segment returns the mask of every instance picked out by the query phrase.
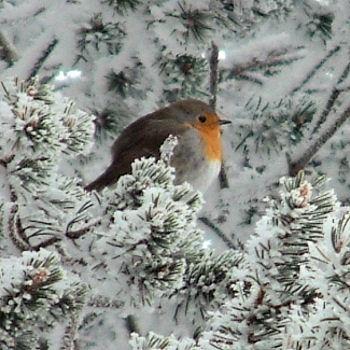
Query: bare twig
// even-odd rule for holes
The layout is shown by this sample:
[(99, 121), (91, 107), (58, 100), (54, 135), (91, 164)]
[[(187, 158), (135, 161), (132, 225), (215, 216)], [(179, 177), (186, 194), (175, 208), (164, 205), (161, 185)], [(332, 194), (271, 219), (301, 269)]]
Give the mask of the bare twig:
[(335, 133), (344, 123), (348, 119), (350, 115), (350, 104), (341, 115), (335, 122), (333, 125), (332, 125), (320, 135), (320, 137), (316, 139), (310, 147), (308, 147), (307, 151), (294, 161), (289, 161), (289, 172), (290, 176), (296, 176), (298, 172), (304, 168), (320, 149)]
[(237, 248), (231, 240), (212, 222), (209, 218), (205, 217), (199, 217), (198, 219), (203, 223), (213, 230), (216, 235), (226, 244), (228, 248), (237, 250)]
[(15, 48), (12, 43), (11, 44), (4, 33), (5, 32), (0, 31), (0, 54), (9, 65), (11, 65), (20, 58)]
[(320, 127), (326, 120), (331, 111), (335, 104), (335, 103), (339, 96), (343, 91), (342, 89), (339, 89), (339, 85), (344, 81), (349, 74), (350, 70), (350, 62), (348, 62), (344, 68), (332, 91), (325, 107), (321, 114), (318, 122), (313, 131), (313, 133), (317, 132)]
[(321, 59), (306, 76), (300, 84), (294, 88), (291, 92), (293, 94), (298, 91), (308, 82), (312, 79), (312, 78), (317, 72), (333, 55), (339, 51), (340, 47), (341, 46), (336, 46), (326, 54), (326, 56)]
[(216, 105), (217, 94), (218, 74), (218, 47), (213, 41), (212, 44), (212, 48), (209, 62), (210, 72), (210, 83), (209, 87), (210, 95), (211, 95), (209, 104), (215, 111)]
[[(218, 47), (213, 41), (212, 44), (212, 48), (209, 62), (210, 70), (210, 82), (209, 89), (211, 97), (209, 103), (211, 107), (215, 110), (216, 108), (217, 93), (218, 77), (218, 61), (219, 63), (218, 56), (219, 52)], [(219, 177), (220, 188), (228, 188), (229, 186), (228, 179), (226, 173), (224, 162), (222, 162)]]

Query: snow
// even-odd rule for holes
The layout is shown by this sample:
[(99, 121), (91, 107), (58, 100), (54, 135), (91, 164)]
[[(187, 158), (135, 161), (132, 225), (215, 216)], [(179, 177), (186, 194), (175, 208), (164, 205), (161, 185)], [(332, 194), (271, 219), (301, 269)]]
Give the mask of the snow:
[[(225, 164), (230, 188), (220, 189), (218, 182), (214, 183), (204, 195), (205, 203), (199, 215), (209, 217), (235, 245), (239, 239), (252, 248), (256, 236), (252, 236), (256, 222), (265, 212), (266, 203), (261, 200), (268, 195), (278, 197), (276, 186), (278, 179), (288, 173), (287, 153), (293, 158), (305, 152), (319, 135), (312, 132), (333, 89), (344, 89), (321, 129), (327, 129), (347, 106), (349, 77), (337, 84), (339, 77), (348, 61), (349, 15), (349, 4), (347, 0), (320, 0), (301, 2), (293, 9), (290, 0), (283, 5), (293, 11), (282, 19), (277, 15), (260, 21), (251, 6), (268, 15), (277, 9), (279, 1), (234, 1), (235, 7), (232, 11), (240, 26), (229, 21), (230, 29), (224, 27), (219, 19), (210, 23), (215, 30), (207, 30), (204, 41), (194, 41), (191, 33), (187, 40), (188, 23), (181, 17), (178, 1), (141, 2), (133, 14), (130, 9), (126, 16), (117, 13), (107, 3), (96, 0), (82, 1), (39, 0), (25, 1), (5, 1), (1, 2), (0, 19), (1, 29), (19, 54), (19, 58), (12, 66), (0, 60), (1, 81), (13, 76), (28, 78), (37, 64), (39, 77), (54, 84), (54, 88), (75, 101), (79, 109), (89, 113), (74, 110), (65, 120), (73, 125), (86, 116), (86, 123), (72, 130), (57, 122), (57, 114), (61, 119), (68, 101), (57, 95), (57, 104), (48, 128), (39, 135), (32, 124), (25, 129), (31, 137), (18, 136), (28, 121), (34, 124), (38, 122), (40, 114), (31, 114), (29, 119), (17, 119), (13, 123), (13, 108), (4, 99), (0, 99), (0, 159), (12, 153), (16, 142), (20, 140), (22, 151), (8, 168), (0, 166), (0, 201), (10, 201), (9, 183), (19, 194), (23, 205), (30, 197), (22, 179), (34, 173), (28, 167), (18, 171), (17, 166), (27, 156), (32, 154), (33, 143), (42, 144), (48, 139), (61, 139), (57, 144), (47, 142), (41, 153), (53, 157), (52, 164), (36, 160), (41, 169), (59, 169), (59, 175), (74, 179), (73, 188), (96, 177), (110, 161), (109, 147), (113, 139), (104, 139), (94, 145), (89, 141), (95, 132), (89, 112), (100, 113), (107, 107), (128, 109), (126, 124), (139, 117), (167, 104), (166, 89), (181, 88), (180, 83), (167, 81), (159, 65), (162, 60), (175, 59), (178, 55), (189, 54), (204, 58), (209, 58), (211, 39), (219, 45), (219, 68), (223, 74), (218, 90), (217, 111), (223, 118), (232, 120), (234, 124), (223, 129)], [(273, 108), (269, 113), (270, 117), (279, 117), (278, 101), (290, 98), (295, 102), (292, 108), (284, 107), (289, 112), (300, 105), (304, 95), (313, 100), (318, 109), (312, 120), (305, 128), (305, 135), (298, 144), (288, 141), (288, 124), (270, 129), (282, 146), (267, 152), (267, 142), (255, 149), (254, 137), (263, 129), (265, 118), (252, 119), (253, 111), (247, 108), (247, 101), (260, 97)], [(323, 173), (332, 178), (328, 186), (334, 188), (341, 201), (349, 202), (349, 127), (346, 123), (317, 154), (314, 160), (321, 164), (308, 169), (312, 174)], [(24, 206), (20, 212), (28, 217), (40, 206), (52, 214), (55, 210), (51, 200), (68, 201), (64, 210), (55, 213), (51, 228), (56, 234), (63, 231), (89, 197), (80, 191), (64, 190), (64, 178), (49, 175), (46, 179), (50, 184), (39, 194), (45, 198), (45, 203)], [(106, 49), (97, 50), (91, 49), (84, 51), (85, 59), (78, 60), (77, 42), (79, 30), (87, 26), (91, 17), (101, 12), (104, 22), (118, 22), (126, 34), (119, 53), (111, 56)], [(143, 227), (139, 210), (120, 210), (133, 200), (125, 195), (125, 202), (118, 204), (120, 211), (109, 218), (115, 222), (108, 227), (113, 231), (99, 232), (101, 239), (92, 255), (102, 254), (106, 240), (116, 233), (131, 246), (150, 233), (149, 227)], [(159, 306), (163, 311), (139, 310), (142, 327), (167, 335), (174, 330), (179, 337), (184, 334), (190, 337), (192, 329), (187, 319), (176, 331), (172, 322), (168, 322), (176, 305), (165, 301)], [(99, 345), (90, 333), (91, 347), (116, 348), (107, 339), (119, 337), (124, 347), (127, 334), (122, 320), (115, 321), (120, 315), (114, 310), (100, 316), (104, 326), (98, 331)], [(124, 97), (113, 91), (109, 91), (106, 77), (111, 71), (118, 73), (126, 69), (135, 80), (131, 94)], [(327, 40), (318, 32), (311, 36), (309, 32), (318, 27), (305, 13), (306, 9), (319, 14), (334, 13), (333, 36)], [(161, 227), (164, 223), (163, 211), (168, 199), (154, 189), (145, 192), (144, 216), (155, 195), (162, 199), (160, 208), (152, 208), (153, 225)], [(218, 254), (228, 249), (226, 245), (207, 225), (199, 224), (206, 238), (200, 243), (205, 250), (216, 249)], [(115, 268), (101, 284), (101, 293), (115, 298), (121, 290), (114, 289), (114, 279), (119, 277), (121, 266), (108, 261)], [(343, 273), (339, 260), (341, 256), (330, 249), (331, 222), (327, 222), (322, 252), (335, 262), (335, 272)], [(24, 109), (27, 104), (46, 113), (51, 108), (23, 93), (18, 95), (18, 112), (25, 116)], [(94, 245), (84, 236), (69, 253), (77, 260), (94, 259), (83, 254)], [(270, 220), (266, 217), (256, 226), (256, 231), (263, 243), (274, 238), (280, 231), (268, 230)], [(193, 98), (208, 99), (200, 91), (208, 93), (207, 82), (194, 79)], [(340, 49), (319, 68), (301, 88), (306, 76), (339, 44)], [(213, 5), (211, 1), (202, 1), (185, 5), (191, 10), (206, 10)], [(77, 262), (66, 268), (76, 270), (90, 283), (97, 283)], [(252, 136), (237, 149), (242, 139), (241, 129), (254, 131)], [(16, 265), (15, 258), (8, 258), (1, 267), (4, 277), (7, 267)], [(306, 328), (297, 306), (293, 306), (293, 317)], [(326, 288), (326, 276), (311, 282), (319, 288)], [(291, 195), (302, 206), (306, 199), (297, 191)], [(44, 52), (56, 39), (52, 52), (41, 62)], [(226, 78), (232, 69), (242, 73), (246, 80), (239, 76)], [(313, 255), (318, 256), (319, 246), (309, 245)], [(315, 271), (304, 269), (304, 278), (315, 275)], [(117, 189), (130, 185), (131, 178), (126, 178)], [(140, 244), (135, 254), (143, 255), (145, 247)], [(318, 272), (334, 273), (331, 266)], [(318, 320), (316, 315), (311, 317), (310, 324), (317, 324)], [(85, 223), (81, 219), (74, 228), (83, 227)], [(110, 245), (110, 250), (117, 256), (118, 249)], [(13, 246), (9, 251), (2, 250), (6, 256), (14, 252)], [(17, 270), (12, 266), (13, 279), (17, 278)], [(121, 313), (135, 310), (128, 305)], [(121, 289), (131, 287), (125, 282), (121, 283)], [(34, 218), (42, 221), (46, 216), (42, 214)], [(127, 233), (131, 230), (136, 233), (131, 239)], [(151, 323), (148, 312), (153, 312), (154, 318)], [(74, 148), (67, 156), (68, 144)], [(246, 68), (247, 63), (257, 62), (250, 68)], [(100, 197), (109, 198), (108, 190)], [(129, 295), (138, 293), (135, 287)], [(9, 172), (19, 175), (9, 177)], [(8, 222), (8, 212), (3, 221)], [(211, 11), (219, 11), (217, 5)], [(94, 153), (86, 157), (91, 149)], [(312, 326), (305, 332), (312, 332)]]

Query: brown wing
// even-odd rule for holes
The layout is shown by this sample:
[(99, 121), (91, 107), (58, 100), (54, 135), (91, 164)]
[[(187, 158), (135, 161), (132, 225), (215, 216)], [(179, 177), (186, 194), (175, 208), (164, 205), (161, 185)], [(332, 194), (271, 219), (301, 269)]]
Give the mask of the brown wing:
[(158, 114), (162, 111), (158, 111), (148, 115), (137, 120), (126, 128), (117, 139), (112, 146), (112, 162), (102, 175), (84, 188), (88, 191), (95, 190), (100, 191), (105, 187), (116, 183), (119, 177), (130, 172), (133, 159), (152, 156), (159, 157), (159, 148), (170, 134), (175, 135), (179, 135), (187, 128), (183, 126), (181, 127), (172, 119), (165, 118)]

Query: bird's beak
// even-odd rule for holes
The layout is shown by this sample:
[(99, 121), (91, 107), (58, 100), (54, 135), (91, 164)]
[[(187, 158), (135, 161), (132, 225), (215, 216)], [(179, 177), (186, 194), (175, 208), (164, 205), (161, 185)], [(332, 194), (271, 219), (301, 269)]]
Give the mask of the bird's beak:
[(229, 120), (225, 120), (221, 119), (219, 121), (219, 125), (224, 125), (233, 123)]

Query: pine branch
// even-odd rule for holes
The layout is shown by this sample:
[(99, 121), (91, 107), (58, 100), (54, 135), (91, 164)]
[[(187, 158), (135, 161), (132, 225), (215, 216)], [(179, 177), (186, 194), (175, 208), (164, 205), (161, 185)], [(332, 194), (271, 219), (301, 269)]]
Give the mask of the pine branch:
[(71, 314), (68, 325), (67, 324), (63, 338), (63, 343), (60, 348), (60, 350), (79, 350), (79, 346), (77, 344), (77, 340), (76, 342), (79, 325), (78, 317), (74, 314)]
[[(54, 323), (64, 323), (67, 318), (76, 317), (84, 305), (87, 286), (79, 281), (77, 277), (62, 268), (58, 255), (43, 249), (40, 253), (24, 251), (21, 257), (15, 257), (1, 258), (0, 265), (0, 272), (2, 290), (1, 301), (2, 308), (1, 313), (2, 324), (0, 326), (0, 343), (3, 344), (4, 334), (6, 342), (13, 339), (15, 346), (5, 347), (8, 349), (48, 349), (40, 346), (48, 343), (49, 330), (53, 330)], [(72, 349), (69, 345), (66, 349)], [(5, 349), (2, 345), (0, 349)]]
[(4, 59), (10, 66), (14, 64), (13, 63), (19, 59), (19, 56), (15, 48), (12, 43), (9, 42), (4, 33), (5, 32), (0, 31), (0, 47), (1, 49), (0, 54)]
[(102, 296), (98, 295), (90, 298), (91, 299), (87, 302), (87, 306), (91, 307), (100, 308), (109, 308), (118, 309), (122, 308), (125, 304), (124, 301), (117, 300)]
[(211, 229), (212, 229), (215, 234), (226, 244), (228, 248), (232, 249), (237, 250), (237, 248), (233, 242), (228, 238), (227, 237), (222, 230), (220, 230), (218, 226), (213, 223), (209, 218), (205, 217), (199, 217), (198, 220), (200, 220), (200, 221)]
[(256, 74), (254, 75), (251, 73), (260, 70), (265, 70), (266, 71), (274, 67), (285, 65), (289, 64), (302, 58), (301, 54), (296, 54), (288, 56), (286, 55), (292, 50), (300, 50), (304, 48), (302, 45), (298, 47), (292, 48), (285, 47), (278, 50), (273, 50), (267, 54), (267, 57), (262, 58), (254, 56), (249, 60), (247, 60), (242, 63), (235, 63), (232, 68), (228, 71), (227, 79), (231, 79), (246, 80), (254, 83), (259, 85), (263, 85), (263, 77), (259, 78)]
[(49, 56), (56, 46), (58, 42), (58, 39), (54, 38), (53, 39), (49, 44), (48, 44), (46, 49), (44, 50), (42, 54), (38, 59), (34, 65), (34, 66), (30, 72), (28, 77), (26, 78), (28, 79), (32, 78), (37, 75), (37, 74), (43, 65), (46, 60)]
[[(68, 238), (72, 240), (74, 240), (78, 239), (84, 235), (91, 231), (92, 228), (101, 223), (101, 218), (94, 220), (83, 227), (77, 230), (70, 230), (66, 231), (64, 235)], [(54, 236), (32, 247), (32, 250), (37, 251), (41, 249), (55, 244), (61, 241), (62, 237), (58, 236)]]
[(350, 62), (348, 62), (341, 74), (334, 87), (332, 91), (325, 107), (321, 115), (320, 116), (319, 120), (312, 133), (316, 133), (324, 122), (325, 122), (327, 118), (335, 104), (335, 103), (339, 96), (343, 91), (343, 90), (339, 88), (339, 85), (346, 79), (349, 74), (350, 70)]
[(15, 246), (21, 251), (31, 250), (30, 249), (30, 245), (22, 238), (23, 236), (23, 232), (18, 232), (22, 229), (22, 225), (18, 223), (20, 219), (19, 220), (18, 213), (18, 206), (17, 204), (13, 204), (10, 210), (8, 222), (8, 226), (9, 236)]
[(300, 84), (294, 88), (291, 92), (291, 94), (293, 94), (298, 91), (307, 84), (323, 66), (330, 58), (340, 50), (340, 46), (338, 45), (328, 52), (325, 57), (322, 58), (313, 68), (306, 76)]
[(60, 255), (62, 264), (66, 266), (71, 266), (76, 265), (84, 267), (86, 267), (88, 264), (84, 259), (83, 257), (77, 257), (71, 256), (67, 253), (65, 249), (62, 245), (59, 245), (55, 247), (56, 250), (59, 254)]
[(127, 13), (127, 11), (135, 11), (135, 10), (140, 3), (140, 0), (104, 0), (103, 3), (106, 3), (114, 9), (114, 11), (115, 11), (123, 15)]
[(55, 236), (54, 236), (36, 245), (31, 247), (31, 250), (38, 251), (42, 248), (45, 248), (55, 244), (61, 241), (62, 239), (61, 237)]
[(264, 84), (264, 79), (261, 75), (261, 74), (254, 73), (254, 74), (251, 72), (243, 72), (245, 73), (241, 73), (235, 76), (235, 79), (240, 80), (251, 82), (260, 86), (263, 86)]
[[(235, 77), (246, 76), (247, 71), (267, 68), (279, 65), (288, 64), (293, 62), (301, 58), (297, 55), (289, 57), (285, 57), (289, 52), (289, 48), (283, 48), (279, 50), (274, 50), (269, 53), (266, 58), (254, 57), (249, 61), (245, 61), (244, 63), (238, 63), (234, 65), (230, 72), (229, 77)], [(294, 49), (299, 51), (305, 47), (301, 46)]]
[(28, 238), (25, 233), (25, 230), (22, 224), (22, 222), (18, 214), (16, 217), (15, 224), (15, 228), (18, 235), (24, 243), (25, 242), (29, 247), (30, 245)]
[(296, 176), (299, 171), (305, 168), (305, 166), (309, 163), (319, 150), (335, 133), (344, 123), (348, 119), (350, 115), (350, 104), (341, 115), (335, 122), (333, 125), (332, 125), (320, 135), (320, 137), (315, 140), (300, 157), (295, 160), (289, 161), (289, 176)]
[(100, 224), (101, 222), (101, 218), (94, 220), (85, 226), (77, 230), (71, 230), (66, 232), (65, 235), (69, 238), (73, 240), (77, 239), (81, 237), (90, 231), (92, 230), (90, 229)]

